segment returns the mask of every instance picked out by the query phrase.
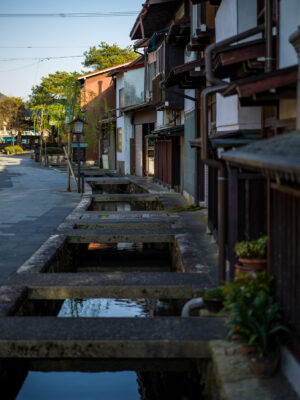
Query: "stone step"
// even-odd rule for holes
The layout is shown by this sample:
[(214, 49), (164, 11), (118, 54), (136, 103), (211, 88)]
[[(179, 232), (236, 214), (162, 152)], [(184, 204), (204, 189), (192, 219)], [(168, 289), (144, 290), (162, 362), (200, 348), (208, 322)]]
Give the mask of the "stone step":
[(78, 267), (77, 269), (77, 273), (82, 273), (93, 272), (97, 273), (112, 272), (167, 272), (171, 270), (171, 268), (167, 266), (149, 266), (139, 266), (131, 265), (133, 266), (124, 265), (120, 265), (116, 266), (108, 265), (95, 266), (89, 265), (90, 266)]
[(142, 201), (140, 202), (147, 201), (158, 201), (158, 197), (159, 196), (146, 193), (142, 194), (94, 194), (93, 197), (93, 202), (119, 202), (119, 201), (123, 202)]
[(46, 317), (5, 317), (0, 319), (0, 358), (34, 358), (65, 359), (76, 358), (91, 359), (95, 358), (106, 359), (124, 358), (131, 359), (147, 358), (151, 359), (162, 358), (209, 358), (209, 341), (225, 339), (228, 330), (224, 324), (224, 320), (219, 318), (191, 318), (169, 317), (141, 318), (68, 318)]
[(91, 230), (110, 229), (122, 230), (131, 229), (166, 229), (170, 228), (170, 223), (168, 222), (137, 221), (123, 221), (119, 222), (113, 221), (103, 221), (99, 222), (99, 218), (93, 220), (95, 221), (90, 221), (85, 223), (80, 220), (75, 221), (74, 229), (87, 229)]
[[(167, 220), (178, 219), (179, 215), (176, 213), (169, 212), (162, 210), (155, 210), (129, 211), (86, 211), (81, 209), (77, 210), (75, 209), (72, 215), (72, 219), (79, 215), (81, 220), (85, 221), (86, 220), (97, 218), (104, 219), (113, 219), (121, 221), (124, 220), (141, 220), (145, 221), (150, 220)], [(69, 217), (66, 219), (68, 220), (71, 218)]]
[(180, 232), (170, 229), (163, 229), (154, 231), (150, 229), (149, 230), (143, 229), (124, 229), (121, 234), (119, 229), (113, 230), (114, 229), (104, 230), (96, 230), (88, 229), (90, 230), (80, 229), (75, 229), (71, 230), (68, 230), (64, 232), (68, 237), (68, 242), (71, 243), (116, 243), (120, 242), (137, 243), (169, 243), (174, 241), (174, 235)]
[(69, 298), (75, 298), (79, 299), (88, 298), (132, 298), (187, 299), (201, 295), (206, 289), (210, 287), (210, 283), (207, 278), (206, 274), (197, 274), (166, 272), (115, 272), (113, 273), (41, 273), (16, 274), (6, 282), (6, 286), (17, 287), (28, 287), (28, 299), (62, 300)]

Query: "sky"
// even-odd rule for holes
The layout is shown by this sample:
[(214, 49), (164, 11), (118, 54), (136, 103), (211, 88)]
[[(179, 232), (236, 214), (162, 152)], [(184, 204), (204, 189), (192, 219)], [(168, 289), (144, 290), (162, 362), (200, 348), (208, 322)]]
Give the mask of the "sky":
[[(4, 17), (1, 14), (72, 13), (92, 13), (132, 11), (140, 12), (144, 0), (53, 0), (49, 1), (41, 0), (0, 0), (0, 91), (7, 96), (21, 97), (26, 101), (30, 95), (32, 86), (39, 84), (42, 77), (57, 71), (77, 72), (88, 71), (82, 64), (84, 51), (88, 50), (90, 46), (96, 46), (102, 41), (112, 44), (117, 43), (121, 48), (132, 44), (129, 35), (131, 29), (136, 19), (136, 15), (112, 17), (67, 18), (61, 17), (42, 18), (32, 17), (28, 18)], [(46, 60), (47, 57), (65, 57), (60, 59)], [(81, 57), (66, 58), (70, 56), (79, 56)]]

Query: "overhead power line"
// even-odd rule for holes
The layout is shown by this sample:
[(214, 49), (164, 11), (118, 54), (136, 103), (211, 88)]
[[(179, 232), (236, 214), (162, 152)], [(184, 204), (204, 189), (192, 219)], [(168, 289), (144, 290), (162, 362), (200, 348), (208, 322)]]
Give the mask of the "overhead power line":
[(84, 48), (91, 47), (91, 45), (72, 46), (36, 46), (32, 46), (28, 45), (30, 46), (0, 46), (1, 49), (48, 49), (67, 48)]
[(29, 60), (34, 60), (45, 61), (53, 59), (60, 59), (73, 58), (77, 58), (84, 57), (84, 55), (75, 55), (73, 56), (66, 56), (48, 57), (32, 57), (14, 58), (0, 58), (0, 62), (12, 61)]
[(123, 11), (117, 12), (114, 11), (110, 12), (106, 12), (84, 13), (0, 13), (0, 18), (92, 18), (113, 17), (134, 16), (138, 14), (138, 11)]

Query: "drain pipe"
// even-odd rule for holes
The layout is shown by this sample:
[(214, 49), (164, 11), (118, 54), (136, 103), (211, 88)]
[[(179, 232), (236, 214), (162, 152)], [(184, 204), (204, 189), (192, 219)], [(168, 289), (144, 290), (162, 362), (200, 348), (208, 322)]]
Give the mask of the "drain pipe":
[(181, 313), (181, 317), (189, 317), (191, 313), (192, 310), (199, 309), (203, 308), (204, 304), (203, 298), (201, 297), (197, 297), (199, 298), (195, 298), (191, 299), (185, 303), (182, 309)]
[(266, 55), (265, 72), (271, 72), (272, 70), (272, 60), (273, 62), (272, 54), (273, 50), (272, 35), (273, 19), (272, 4), (272, 0), (265, 0), (265, 33), (266, 51)]
[[(190, 100), (194, 102), (195, 102), (195, 115), (194, 122), (195, 138), (198, 138), (197, 134), (199, 127), (199, 100), (196, 98), (177, 91), (165, 87), (163, 79), (159, 84), (160, 88), (163, 90), (176, 95)], [(194, 187), (194, 202), (195, 206), (199, 206), (199, 187), (198, 183), (199, 179), (199, 162), (198, 157), (197, 150), (196, 148), (195, 161), (195, 166)]]
[(229, 84), (222, 84), (222, 85), (207, 87), (201, 93), (201, 157), (203, 162), (209, 167), (218, 168), (218, 244), (219, 248), (218, 261), (218, 279), (220, 284), (226, 279), (226, 253), (225, 249), (226, 239), (227, 205), (226, 189), (227, 171), (224, 162), (209, 158), (208, 143), (207, 105), (207, 101), (208, 95), (214, 94), (227, 87)]
[(212, 53), (223, 46), (232, 44), (238, 41), (264, 31), (266, 25), (262, 24), (258, 26), (221, 41), (212, 44), (207, 47), (205, 51), (205, 58), (206, 78), (208, 82), (215, 86), (211, 86), (204, 89), (201, 93), (201, 140), (202, 144), (201, 149), (201, 157), (203, 162), (210, 167), (218, 169), (218, 244), (219, 248), (218, 263), (218, 275), (219, 283), (222, 283), (226, 278), (226, 243), (227, 221), (227, 171), (224, 163), (209, 157), (208, 144), (207, 99), (209, 95), (217, 93), (228, 87), (229, 83), (215, 77), (213, 73), (212, 58)]

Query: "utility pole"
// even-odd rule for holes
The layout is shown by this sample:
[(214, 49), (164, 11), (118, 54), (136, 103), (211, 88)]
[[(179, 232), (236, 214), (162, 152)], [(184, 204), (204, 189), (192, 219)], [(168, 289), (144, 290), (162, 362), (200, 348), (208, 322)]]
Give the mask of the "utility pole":
[[(67, 130), (68, 140), (67, 149), (68, 157), (71, 163), (71, 132), (70, 125), (67, 125)], [(72, 106), (71, 99), (72, 95), (71, 84), (71, 78), (69, 81), (69, 110), (68, 114), (69, 119), (68, 121), (69, 123), (72, 119), (72, 115), (71, 104)], [(71, 170), (68, 162), (67, 165), (67, 191), (70, 192), (71, 192)]]

